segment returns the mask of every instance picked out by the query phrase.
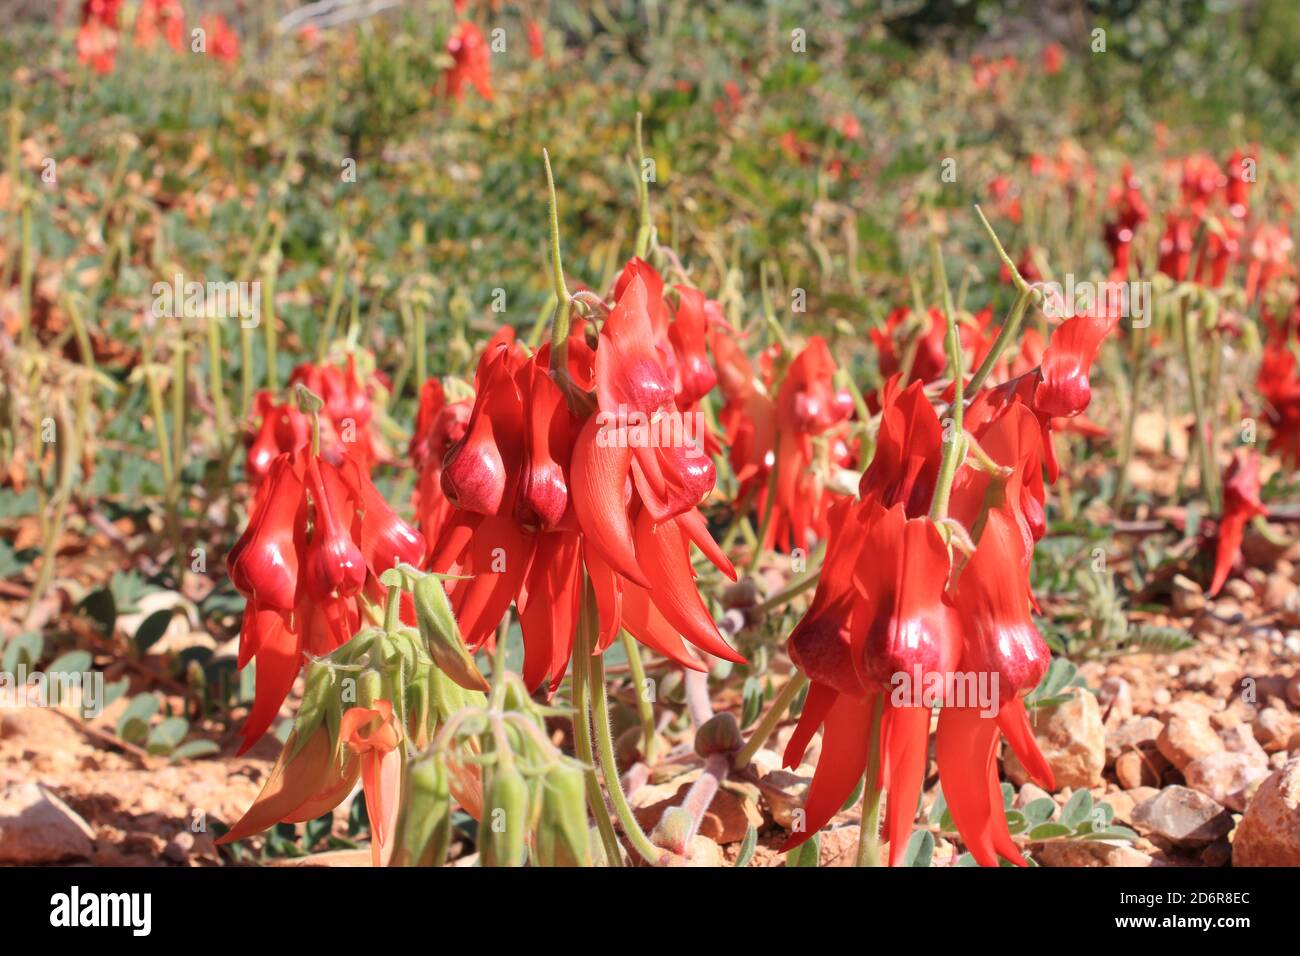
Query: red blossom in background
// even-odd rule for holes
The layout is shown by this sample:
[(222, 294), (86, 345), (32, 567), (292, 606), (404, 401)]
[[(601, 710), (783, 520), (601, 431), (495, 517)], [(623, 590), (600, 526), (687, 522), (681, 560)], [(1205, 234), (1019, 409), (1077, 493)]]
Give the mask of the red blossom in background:
[(173, 51), (181, 51), (184, 45), (184, 11), (179, 0), (142, 0), (136, 16), (134, 27), (134, 44), (141, 49), (152, 49), (160, 36)]
[(453, 57), (453, 64), (445, 71), (446, 94), (459, 100), (464, 98), (464, 87), (471, 84), (484, 100), (491, 101), (494, 96), (491, 84), (491, 55), (487, 44), (478, 26), (466, 20), (456, 27), (447, 42), (447, 52)]
[(1261, 487), (1259, 474), (1260, 462), (1257, 454), (1243, 450), (1236, 454), (1224, 473), (1223, 490), (1223, 513), (1218, 523), (1213, 581), (1206, 595), (1213, 596), (1219, 592), (1235, 564), (1239, 561), (1245, 526), (1251, 520), (1266, 513), (1260, 498)]
[(202, 18), (201, 25), (205, 33), (205, 48), (208, 55), (222, 63), (231, 64), (238, 61), (240, 50), (239, 36), (221, 14), (214, 14)]

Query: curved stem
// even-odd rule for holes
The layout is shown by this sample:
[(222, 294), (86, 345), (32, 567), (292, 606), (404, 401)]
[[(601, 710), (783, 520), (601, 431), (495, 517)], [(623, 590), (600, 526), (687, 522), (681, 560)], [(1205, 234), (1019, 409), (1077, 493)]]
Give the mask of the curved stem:
[(649, 863), (655, 864), (661, 855), (661, 850), (651, 842), (639, 825), (628, 803), (618, 776), (616, 759), (610, 727), (604, 677), (603, 654), (591, 654), (589, 664), (590, 669), (588, 689), (592, 703), (593, 717), (600, 768), (616, 815), (625, 834), (638, 854)]
[(656, 747), (653, 703), (646, 698), (643, 691), (645, 684), (645, 672), (639, 647), (635, 641), (626, 631), (621, 631), (621, 638), (634, 683), (634, 695), (636, 702), (644, 739), (643, 753), (645, 763), (650, 764), (654, 761)]
[(808, 677), (800, 671), (795, 671), (773, 701), (771, 706), (748, 740), (733, 758), (732, 765), (735, 770), (741, 770), (745, 768), (774, 731), (799, 693), (808, 683)]
[(588, 669), (585, 658), (591, 655), (593, 625), (590, 586), (583, 576), (583, 602), (577, 630), (577, 638), (572, 665), (572, 683), (575, 714), (574, 719), (575, 753), (584, 766), (584, 781), (588, 802), (594, 815), (609, 867), (622, 867), (622, 850), (612, 826), (596, 773), (591, 736), (591, 698), (587, 686)]
[(1018, 294), (1007, 317), (1002, 325), (991, 349), (974, 374), (968, 386), (969, 392), (973, 394), (978, 391), (990, 374), (1004, 351), (1016, 338), (1032, 297), (1032, 290)]
[(564, 369), (570, 320), (570, 306), (571, 298), (564, 278), (559, 235), (558, 208), (555, 186), (548, 152), (544, 148), (543, 155), (547, 178), (549, 202), (552, 279), (557, 302), (552, 325), (552, 342), (551, 365), (552, 370)]

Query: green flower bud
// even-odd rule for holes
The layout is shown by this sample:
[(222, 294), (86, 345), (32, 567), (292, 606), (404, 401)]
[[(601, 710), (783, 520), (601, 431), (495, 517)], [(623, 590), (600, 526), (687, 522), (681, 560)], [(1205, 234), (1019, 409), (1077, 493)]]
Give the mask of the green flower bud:
[(530, 803), (528, 786), (523, 776), (513, 767), (498, 767), (493, 770), (485, 801), (483, 816), (479, 829), (479, 848), (483, 866), (517, 867), (523, 865)]
[(551, 767), (542, 780), (542, 814), (536, 840), (536, 853), (538, 865), (556, 867), (591, 866), (591, 845), (587, 811), (584, 775), (580, 766), (562, 760)]
[(413, 763), (408, 770), (407, 783), (407, 794), (396, 831), (395, 847), (390, 866), (440, 866), (445, 862), (451, 838), (451, 801), (448, 774), (441, 761), (435, 758), (426, 758)]
[(491, 686), (477, 668), (465, 647), (441, 582), (438, 578), (432, 575), (425, 575), (414, 580), (412, 589), (420, 632), (436, 665), (462, 687), (487, 693)]

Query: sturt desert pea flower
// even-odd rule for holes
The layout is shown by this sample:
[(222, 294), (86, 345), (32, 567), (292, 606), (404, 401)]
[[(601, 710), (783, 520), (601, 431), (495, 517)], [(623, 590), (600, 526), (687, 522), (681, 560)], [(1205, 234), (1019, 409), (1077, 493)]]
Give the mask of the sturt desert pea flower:
[(403, 734), (395, 718), (391, 701), (378, 698), (371, 707), (352, 707), (343, 714), (339, 728), (339, 737), (348, 750), (357, 756), (371, 834), (372, 866), (386, 865), (393, 849), (391, 838), (396, 826), (404, 761)]
[(764, 380), (757, 376), (734, 331), (729, 325), (719, 324), (710, 328), (710, 345), (717, 365), (718, 383), (724, 400), (718, 416), (730, 464), (738, 484), (738, 501), (752, 502), (761, 494), (774, 461), (773, 449), (776, 431), (775, 403)]
[(1205, 244), (1198, 258), (1195, 273), (1196, 282), (1216, 289), (1222, 285), (1232, 264), (1240, 259), (1240, 240), (1243, 234), (1242, 226), (1230, 217), (1214, 216), (1206, 219)]
[(1053, 42), (1044, 46), (1041, 56), (1042, 70), (1047, 75), (1054, 75), (1060, 71), (1063, 65), (1064, 57), (1064, 51), (1059, 43)]
[(1247, 299), (1253, 301), (1275, 279), (1288, 274), (1291, 270), (1290, 262), (1294, 245), (1286, 226), (1264, 223), (1258, 226), (1251, 237), (1248, 248), (1248, 263), (1245, 290)]
[(1138, 229), (1149, 217), (1149, 211), (1141, 192), (1140, 180), (1134, 175), (1131, 165), (1125, 163), (1119, 184), (1112, 186), (1108, 198), (1108, 204), (1115, 212), (1115, 218), (1105, 224), (1103, 237), (1112, 259), (1111, 281), (1122, 281), (1127, 278), (1130, 269), (1132, 244)]
[(349, 352), (342, 366), (329, 362), (319, 364), (306, 362), (296, 366), (289, 377), (290, 386), (300, 383), (323, 399), (325, 415), (322, 422), (321, 447), (326, 458), (337, 463), (345, 456), (351, 458), (369, 473), (376, 462), (389, 460), (388, 450), (378, 435), (375, 420), (375, 397), (381, 390), (387, 391), (387, 381), (380, 375), (363, 376), (358, 370), (356, 355)]
[(543, 32), (541, 26), (536, 20), (529, 19), (527, 25), (527, 35), (530, 57), (535, 60), (541, 60), (545, 54)]
[(1257, 387), (1265, 403), (1264, 413), (1271, 430), (1268, 446), (1269, 451), (1280, 455), (1284, 462), (1295, 468), (1300, 462), (1300, 375), (1294, 355), (1284, 342), (1269, 342), (1265, 346), (1257, 379)]
[(491, 85), (491, 69), (489, 48), (480, 30), (474, 23), (467, 21), (456, 26), (447, 43), (447, 51), (452, 57), (454, 62), (445, 72), (446, 93), (458, 100), (463, 99), (465, 84), (472, 85), (484, 100), (491, 101), (494, 95)]
[(309, 420), (291, 401), (277, 405), (270, 392), (263, 390), (254, 395), (254, 411), (261, 419), (261, 423), (248, 446), (245, 462), (245, 473), (252, 484), (259, 487), (269, 471), (272, 463), (283, 453), (299, 451), (306, 447), (311, 437)]
[(1190, 217), (1171, 213), (1167, 219), (1166, 229), (1159, 242), (1159, 271), (1177, 281), (1182, 281), (1188, 277), (1193, 246), (1193, 234), (1196, 221)]
[(142, 0), (136, 16), (134, 27), (134, 45), (142, 49), (152, 49), (160, 36), (173, 51), (181, 51), (184, 44), (184, 12), (179, 0)]
[(1241, 556), (1241, 546), (1246, 524), (1255, 518), (1267, 513), (1260, 499), (1259, 455), (1242, 450), (1237, 452), (1224, 473), (1223, 486), (1223, 513), (1218, 524), (1214, 571), (1212, 583), (1207, 595), (1212, 597), (1217, 594)]
[(1227, 186), (1228, 180), (1212, 157), (1203, 153), (1193, 153), (1184, 158), (1182, 166), (1181, 187), (1182, 197), (1196, 219), (1201, 218), (1219, 190)]
[(880, 702), (881, 785), (889, 791), (886, 824), (892, 865), (903, 860), (923, 780), (932, 701), (906, 692), (909, 683), (955, 685), (943, 680), (958, 671), (998, 675), (996, 701), (943, 700), (940, 769), (960, 835), (979, 863), (992, 866), (999, 855), (1024, 864), (1005, 830), (993, 756), (999, 733), (1005, 735), (1034, 778), (1051, 787), (1051, 776), (1032, 738), (1020, 697), (1036, 684), (1047, 664), (1047, 650), (1029, 618), (1028, 554), (1033, 542), (1019, 510), (1025, 478), (1039, 470), (1038, 424), (1030, 409), (1013, 402), (984, 430), (983, 449), (1001, 469), (994, 476), (963, 465), (954, 492), (954, 516), (979, 543), (953, 586), (949, 551), (937, 527), (924, 513), (924, 490), (937, 470), (942, 438), (938, 418), (916, 383), (900, 394), (894, 381), (888, 389), (877, 456), (864, 477), (861, 501), (836, 504), (822, 577), (811, 607), (790, 638), (791, 657), (813, 680), (807, 701), (784, 757), (788, 767), (798, 764), (816, 727), (823, 726), (822, 752), (805, 807), (806, 829), (790, 839), (787, 849), (807, 839), (836, 813), (867, 767), (872, 713)]
[(1256, 148), (1252, 147), (1248, 153), (1240, 149), (1235, 149), (1225, 164), (1227, 180), (1225, 187), (1225, 199), (1228, 205), (1230, 214), (1236, 219), (1245, 219), (1249, 212), (1249, 190), (1255, 179), (1255, 158)]
[(435, 379), (428, 379), (421, 390), (416, 418), (408, 453), (418, 477), (413, 496), (413, 504), (419, 529), (428, 543), (435, 544), (455, 509), (442, 490), (441, 481), (443, 462), (447, 451), (464, 436), (473, 405), (472, 400), (448, 402), (442, 383)]
[(77, 60), (81, 65), (88, 66), (96, 73), (102, 75), (111, 74), (114, 70), (118, 45), (118, 32), (98, 19), (87, 19), (79, 28), (76, 39)]
[(353, 637), (360, 619), (359, 595), (366, 588), (373, 597), (382, 594), (377, 575), (401, 562), (419, 566), (425, 555), (425, 541), (389, 508), (364, 471), (348, 458), (338, 466), (306, 450), (281, 455), (273, 462), (253, 509), (248, 526), (231, 553), (228, 573), (237, 590), (248, 599), (240, 639), (239, 667), (257, 660), (255, 700), (241, 733), (245, 751), (267, 730), (288, 693), (306, 654), (323, 657)]
[[(813, 336), (786, 370), (776, 397), (775, 411), (777, 424), (775, 498), (771, 505), (771, 537), (779, 546), (809, 548), (813, 536), (826, 536), (826, 509), (829, 503), (826, 479), (831, 467), (839, 467), (848, 455), (847, 445), (842, 441), (843, 424), (854, 414), (853, 398), (834, 384), (836, 366), (824, 338)], [(764, 497), (759, 507), (768, 507)]]
[(208, 55), (222, 63), (233, 64), (239, 59), (240, 43), (238, 35), (222, 15), (214, 14), (204, 17), (200, 23), (205, 35), (205, 50)]
[(564, 676), (576, 632), (583, 568), (591, 578), (600, 616), (599, 649), (606, 649), (623, 626), (638, 640), (685, 667), (703, 667), (683, 639), (709, 653), (735, 661), (739, 656), (723, 641), (694, 584), (688, 549), (693, 542), (729, 577), (735, 572), (713, 541), (696, 506), (713, 489), (713, 462), (688, 437), (662, 349), (657, 348), (646, 282), (638, 270), (627, 281), (600, 329), (594, 354), (580, 329), (569, 337), (567, 377), (587, 405), (575, 414), (549, 370), (550, 344), (529, 358), (509, 334), (498, 336), (483, 354), (476, 375), (476, 399), (463, 439), (446, 453), (441, 487), (457, 509), (432, 551), (431, 569), (464, 576), (450, 585), (451, 602), (469, 647), (489, 642), (512, 600), (518, 605), (525, 646), (524, 681), (532, 689), (549, 679), (552, 692)]

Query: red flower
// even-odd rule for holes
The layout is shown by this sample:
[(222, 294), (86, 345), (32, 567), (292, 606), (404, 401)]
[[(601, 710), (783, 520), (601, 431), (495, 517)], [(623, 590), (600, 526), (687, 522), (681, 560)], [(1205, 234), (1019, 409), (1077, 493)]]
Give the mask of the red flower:
[(310, 440), (310, 425), (305, 415), (289, 402), (278, 406), (269, 392), (259, 391), (255, 396), (254, 407), (257, 414), (261, 416), (261, 425), (249, 444), (245, 461), (245, 472), (250, 482), (256, 486), (261, 484), (272, 464), (282, 453), (301, 451)]
[(240, 43), (238, 35), (221, 14), (214, 14), (203, 18), (201, 25), (205, 32), (206, 42), (205, 48), (208, 55), (223, 63), (232, 64), (238, 60), (240, 51)]
[(1268, 451), (1280, 454), (1284, 461), (1294, 467), (1300, 462), (1300, 375), (1297, 375), (1296, 357), (1285, 344), (1270, 343), (1265, 346), (1257, 379), (1257, 387), (1265, 402), (1265, 417), (1272, 431), (1268, 445)]
[[(787, 369), (776, 398), (775, 413), (777, 430), (775, 500), (772, 505), (771, 534), (776, 542), (799, 548), (809, 548), (812, 534), (825, 537), (827, 498), (825, 483), (829, 469), (843, 464), (849, 453), (847, 445), (836, 440), (839, 428), (853, 413), (852, 397), (834, 386), (835, 362), (824, 339), (814, 335)], [(814, 438), (828, 451), (828, 460), (818, 462)], [(766, 493), (760, 498), (760, 507), (766, 507)]]
[(291, 372), (289, 385), (301, 383), (323, 399), (325, 416), (321, 421), (321, 445), (324, 457), (337, 464), (345, 457), (352, 458), (368, 473), (378, 461), (388, 461), (389, 454), (372, 423), (374, 415), (374, 395), (383, 385), (375, 375), (363, 383), (358, 375), (355, 356), (349, 352), (343, 367), (331, 364), (302, 363)]
[(1275, 279), (1290, 273), (1290, 258), (1294, 248), (1289, 232), (1285, 226), (1264, 223), (1257, 227), (1249, 245), (1249, 260), (1245, 290), (1247, 299), (1252, 301)]
[(436, 379), (428, 379), (421, 390), (416, 419), (408, 452), (418, 475), (413, 501), (419, 529), (428, 543), (436, 543), (454, 510), (441, 485), (444, 458), (448, 450), (464, 436), (473, 405), (469, 400), (447, 403), (441, 383)]
[[(591, 579), (599, 616), (599, 650), (607, 648), (623, 626), (637, 639), (685, 667), (703, 667), (682, 639), (713, 655), (736, 661), (742, 659), (724, 642), (694, 584), (689, 548), (692, 543), (734, 580), (734, 570), (711, 537), (696, 507), (714, 486), (714, 467), (698, 441), (689, 441), (688, 414), (680, 410), (668, 362), (674, 354), (658, 275), (646, 264), (633, 259), (616, 288), (616, 302), (602, 324), (594, 354), (579, 327), (567, 343), (568, 380), (595, 409), (574, 413), (550, 370), (550, 345), (528, 357), (509, 334), (499, 335), (482, 355), (475, 379), (477, 395), (462, 439), (446, 453), (441, 486), (455, 509), (432, 551), (432, 570), (465, 576), (449, 586), (449, 597), (469, 647), (487, 644), (513, 600), (519, 609), (525, 647), (524, 680), (530, 688), (549, 682), (552, 693), (566, 672), (579, 614), (583, 568)], [(689, 328), (679, 338), (689, 379), (696, 339)], [(679, 310), (692, 308), (689, 292)]]
[(372, 866), (385, 866), (393, 848), (391, 840), (396, 828), (402, 782), (403, 755), (401, 749), (403, 738), (401, 727), (394, 717), (392, 704), (386, 699), (375, 700), (373, 708), (353, 707), (343, 713), (339, 727), (339, 738), (348, 749), (359, 758), (359, 768), (371, 831)]
[(84, 21), (77, 33), (76, 46), (78, 62), (82, 65), (89, 66), (98, 74), (105, 75), (112, 73), (114, 69), (118, 45), (118, 35), (115, 30), (97, 19), (89, 19)]
[(376, 578), (384, 571), (402, 562), (420, 566), (426, 553), (424, 539), (391, 511), (359, 465), (346, 458), (340, 467), (301, 450), (276, 457), (257, 496), (248, 526), (228, 557), (228, 573), (237, 590), (248, 599), (240, 639), (239, 667), (257, 659), (255, 702), (241, 731), (244, 752), (269, 728), (300, 670), (304, 653), (322, 657), (348, 641), (356, 632), (360, 615), (358, 596), (365, 588), (376, 601), (383, 592)]
[(1241, 557), (1241, 545), (1246, 524), (1253, 519), (1267, 513), (1260, 499), (1259, 458), (1257, 454), (1241, 451), (1236, 454), (1224, 473), (1223, 496), (1223, 513), (1219, 521), (1213, 581), (1207, 595), (1213, 597), (1221, 589), (1233, 567)]
[(1045, 74), (1054, 75), (1060, 71), (1064, 60), (1064, 53), (1060, 44), (1053, 42), (1046, 45), (1042, 51), (1042, 67)]
[(994, 865), (998, 856), (1025, 864), (1006, 829), (994, 754), (1001, 733), (1036, 780), (1051, 788), (1051, 774), (1036, 745), (1020, 698), (1037, 684), (1047, 664), (1047, 650), (1030, 619), (1028, 572), (1035, 531), (1028, 511), (1041, 493), (1040, 425), (1028, 406), (1014, 399), (987, 406), (973, 424), (984, 452), (1004, 470), (994, 475), (966, 464), (959, 471), (952, 498), (952, 516), (976, 543), (973, 554), (951, 582), (949, 546), (926, 514), (943, 441), (938, 419), (918, 382), (900, 393), (897, 378), (885, 386), (877, 455), (863, 477), (860, 502), (835, 504), (822, 575), (812, 605), (789, 639), (790, 657), (813, 681), (803, 711), (784, 755), (787, 766), (797, 766), (816, 728), (823, 728), (822, 752), (805, 805), (805, 829), (792, 835), (787, 850), (809, 838), (840, 809), (867, 767), (872, 714), (880, 705), (880, 785), (889, 791), (885, 824), (892, 866), (902, 862), (923, 783), (932, 702), (906, 694), (905, 688), (960, 673), (986, 676), (997, 692), (992, 701), (943, 700), (936, 751), (945, 795), (962, 839), (979, 864)]
[(480, 30), (474, 23), (466, 21), (459, 24), (448, 40), (447, 51), (452, 57), (454, 62), (445, 72), (447, 94), (459, 100), (463, 98), (465, 85), (470, 83), (484, 100), (492, 101), (490, 50)]
[(1034, 395), (1034, 408), (1045, 416), (1069, 418), (1087, 409), (1091, 399), (1090, 376), (1091, 366), (1105, 338), (1118, 322), (1118, 311), (1114, 317), (1077, 315), (1064, 321), (1052, 334), (1041, 360), (1041, 381)]
[(184, 24), (184, 12), (179, 0), (143, 0), (136, 16), (134, 31), (134, 42), (137, 47), (145, 49), (152, 49), (160, 35), (172, 50), (179, 52), (183, 48)]
[(530, 57), (535, 60), (539, 60), (543, 58), (545, 53), (543, 41), (543, 33), (541, 27), (537, 21), (530, 19), (527, 24), (527, 36), (528, 40)]

